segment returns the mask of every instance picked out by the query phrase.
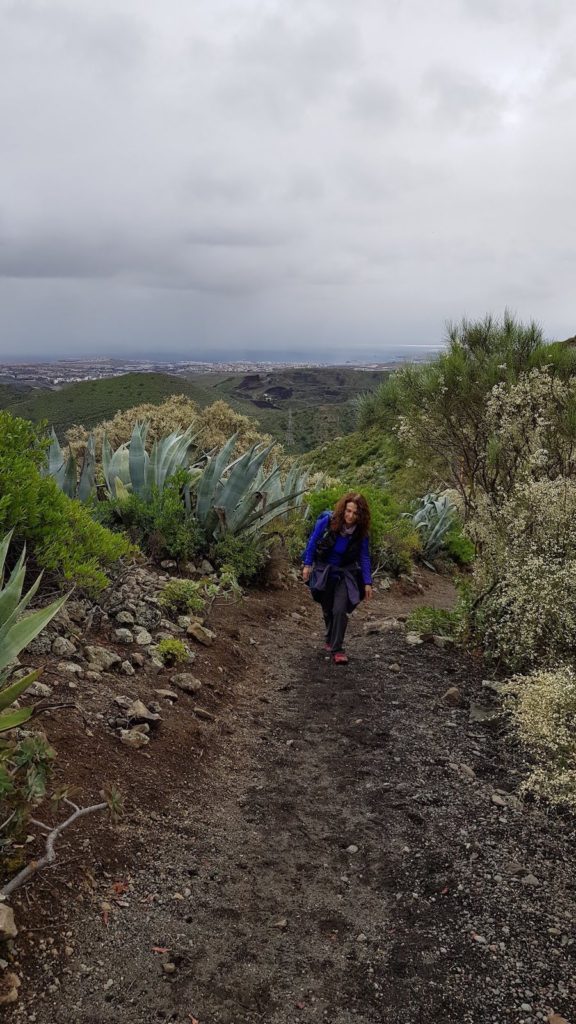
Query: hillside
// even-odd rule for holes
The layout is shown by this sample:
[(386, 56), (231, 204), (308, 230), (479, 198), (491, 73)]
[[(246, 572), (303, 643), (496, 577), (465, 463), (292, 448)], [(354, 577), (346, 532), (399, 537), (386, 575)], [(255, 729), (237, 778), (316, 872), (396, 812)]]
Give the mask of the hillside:
[(145, 402), (159, 403), (172, 394), (184, 394), (203, 407), (219, 399), (225, 400), (237, 411), (258, 420), (263, 429), (285, 444), (290, 451), (302, 452), (353, 429), (354, 423), (353, 399), (358, 395), (377, 386), (386, 374), (382, 372), (367, 372), (335, 367), (334, 368), (285, 370), (263, 374), (246, 374), (232, 375), (202, 374), (180, 377), (154, 373), (134, 373), (116, 377), (84, 382), (38, 393), (17, 401), (10, 390), (0, 391), (0, 406), (21, 417), (36, 422), (46, 420), (61, 436), (73, 423), (91, 427), (118, 412)]

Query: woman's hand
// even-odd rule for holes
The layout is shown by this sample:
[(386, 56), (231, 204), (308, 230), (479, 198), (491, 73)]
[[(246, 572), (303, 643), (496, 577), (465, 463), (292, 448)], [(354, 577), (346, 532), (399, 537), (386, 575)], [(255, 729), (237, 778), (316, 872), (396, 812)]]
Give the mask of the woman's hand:
[(306, 583), (307, 583), (310, 577), (312, 569), (311, 566), (304, 565), (302, 569), (302, 578), (305, 584)]
[(369, 601), (370, 600), (372, 599), (373, 595), (373, 590), (372, 585), (365, 585), (365, 599)]

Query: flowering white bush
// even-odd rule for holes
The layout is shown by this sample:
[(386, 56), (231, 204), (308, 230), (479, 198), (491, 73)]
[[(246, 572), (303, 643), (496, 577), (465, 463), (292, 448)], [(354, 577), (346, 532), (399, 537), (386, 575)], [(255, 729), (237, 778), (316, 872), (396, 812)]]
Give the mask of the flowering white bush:
[(537, 671), (527, 676), (515, 676), (508, 684), (508, 691), (511, 696), (508, 702), (516, 729), (522, 742), (538, 761), (537, 765), (522, 785), (524, 789), (553, 803), (566, 803), (576, 810), (576, 676), (573, 670), (567, 666), (548, 671)]
[(480, 553), (472, 575), (472, 604), (475, 608), (475, 631), (480, 637), (487, 655), (516, 671), (542, 666), (549, 667), (568, 660), (576, 651), (576, 482), (559, 476), (556, 480), (533, 481), (516, 486), (510, 496), (499, 507), (483, 498), (470, 528)]

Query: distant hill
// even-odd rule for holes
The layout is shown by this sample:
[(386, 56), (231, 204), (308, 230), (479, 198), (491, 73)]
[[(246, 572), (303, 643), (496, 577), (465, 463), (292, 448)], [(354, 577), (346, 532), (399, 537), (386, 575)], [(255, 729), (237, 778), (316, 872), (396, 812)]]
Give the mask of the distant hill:
[(356, 395), (376, 387), (387, 374), (383, 371), (361, 371), (344, 368), (287, 369), (276, 372), (232, 375), (198, 374), (186, 377), (155, 373), (134, 373), (64, 386), (56, 389), (40, 391), (24, 398), (16, 397), (10, 389), (0, 389), (0, 406), (21, 417), (37, 422), (46, 420), (60, 436), (73, 424), (81, 424), (89, 428), (123, 410), (145, 402), (160, 403), (172, 394), (184, 394), (203, 407), (219, 399), (226, 401), (237, 411), (259, 421), (262, 428), (295, 452), (302, 452), (354, 429), (353, 399)]

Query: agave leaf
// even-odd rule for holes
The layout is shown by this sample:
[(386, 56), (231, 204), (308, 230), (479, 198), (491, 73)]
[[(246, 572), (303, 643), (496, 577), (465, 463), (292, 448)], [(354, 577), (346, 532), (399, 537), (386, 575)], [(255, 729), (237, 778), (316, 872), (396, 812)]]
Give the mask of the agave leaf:
[(78, 497), (80, 501), (87, 502), (93, 494), (96, 485), (95, 476), (96, 469), (95, 448), (95, 440), (92, 434), (88, 438), (82, 470), (78, 487)]
[[(13, 609), (10, 615), (4, 621), (0, 616), (0, 643), (12, 626), (22, 614), (37, 592), (41, 582), (43, 573), (40, 574), (25, 595)], [(21, 576), (23, 581), (25, 570), (25, 565)], [(0, 600), (4, 595), (0, 594)]]
[(238, 504), (227, 514), (227, 530), (233, 534), (240, 533), (245, 523), (261, 503), (263, 499), (263, 494), (259, 491), (255, 490), (246, 494)]
[(4, 575), (4, 569), (5, 561), (10, 542), (13, 534), (13, 530), (10, 530), (4, 537), (0, 543), (0, 586), (2, 586)]
[(107, 488), (113, 498), (114, 497), (111, 478), (110, 475), (110, 465), (112, 457), (112, 448), (106, 434), (104, 434), (102, 444), (102, 467)]
[(5, 588), (0, 591), (0, 629), (8, 619), (9, 619), (20, 600), (25, 577), (26, 568), (24, 563), (25, 555), (25, 550), (24, 548), (12, 572), (9, 580)]
[(51, 477), (56, 477), (64, 462), (64, 456), (54, 428), (51, 429), (51, 441), (48, 452), (48, 472)]
[(27, 688), (39, 677), (42, 669), (36, 669), (9, 686), (0, 690), (0, 711), (4, 711), (7, 708), (24, 693)]
[(22, 649), (26, 647), (58, 612), (67, 599), (67, 594), (44, 608), (32, 613), (13, 625), (8, 633), (3, 639), (0, 649), (0, 670), (13, 662)]
[(286, 494), (279, 498), (271, 502), (266, 501), (262, 510), (254, 513), (243, 526), (241, 532), (247, 531), (256, 523), (260, 520), (262, 521), (260, 525), (264, 525), (264, 519), (266, 523), (283, 514), (288, 510), (288, 506), (292, 505), (297, 497), (304, 492), (298, 491), (291, 494)]
[(65, 465), (63, 477), (62, 481), (59, 485), (61, 490), (70, 498), (75, 498), (77, 486), (77, 467), (76, 460), (73, 454), (70, 454), (68, 459)]
[(34, 713), (34, 708), (28, 707), (8, 712), (0, 715), (0, 733), (6, 732), (18, 727), (28, 721)]
[(227, 461), (236, 444), (238, 436), (238, 431), (228, 440), (219, 453), (209, 460), (197, 485), (196, 516), (202, 525), (206, 524), (210, 511), (217, 502), (215, 498), (222, 473), (226, 467)]
[(146, 485), (147, 479), (147, 466), (149, 457), (144, 447), (143, 438), (143, 433), (144, 425), (136, 424), (133, 430), (129, 446), (129, 457), (128, 470), (133, 493), (146, 500), (148, 497)]

